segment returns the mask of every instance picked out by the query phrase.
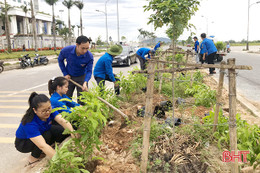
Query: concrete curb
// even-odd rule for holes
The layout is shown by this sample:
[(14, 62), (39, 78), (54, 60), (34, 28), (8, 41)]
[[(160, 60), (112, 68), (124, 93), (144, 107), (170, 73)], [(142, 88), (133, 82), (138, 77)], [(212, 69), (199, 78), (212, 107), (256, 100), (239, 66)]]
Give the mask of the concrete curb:
[[(4, 66), (4, 71), (2, 72), (7, 71), (8, 71), (16, 69), (21, 69), (21, 68), (19, 64), (11, 64), (13, 65)], [(57, 58), (52, 58), (54, 59), (49, 59), (49, 63), (47, 64), (57, 63)], [(39, 66), (45, 66), (43, 65), (39, 65), (32, 67), (35, 68)], [(31, 67), (26, 67), (29, 68), (33, 68)]]

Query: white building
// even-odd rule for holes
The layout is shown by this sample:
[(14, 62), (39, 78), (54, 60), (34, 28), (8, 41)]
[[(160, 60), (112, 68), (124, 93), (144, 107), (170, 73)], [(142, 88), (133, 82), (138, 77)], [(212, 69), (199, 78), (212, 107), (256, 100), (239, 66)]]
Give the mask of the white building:
[[(7, 0), (7, 2), (12, 8), (8, 11), (8, 15), (10, 15), (11, 22), (9, 27), (10, 29), (10, 33), (12, 41), (12, 48), (22, 47), (23, 44), (25, 44), (27, 48), (31, 48), (33, 43), (32, 38), (32, 26), (31, 11), (29, 10), (26, 15), (25, 13), (21, 7), (23, 5), (27, 5), (27, 8), (30, 9), (30, 0)], [(36, 30), (38, 37), (40, 41), (38, 46), (41, 48), (42, 47), (52, 47), (53, 43), (51, 34), (52, 20), (52, 16), (49, 14), (43, 12), (44, 9), (40, 9), (38, 0), (33, 0), (36, 22)], [(4, 26), (5, 26), (4, 22), (0, 20), (0, 33), (2, 41), (2, 46), (0, 46), (1, 47), (6, 44), (5, 36), (2, 34), (6, 31), (4, 31)], [(61, 37), (57, 37), (57, 46), (59, 47), (64, 46), (63, 44), (63, 40)], [(4, 6), (4, 0), (0, 0), (0, 6)]]

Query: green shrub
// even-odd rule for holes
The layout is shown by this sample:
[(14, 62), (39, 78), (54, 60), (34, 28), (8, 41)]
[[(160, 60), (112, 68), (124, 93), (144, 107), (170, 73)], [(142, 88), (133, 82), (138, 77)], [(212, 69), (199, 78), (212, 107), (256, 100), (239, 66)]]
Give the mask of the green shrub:
[(225, 44), (223, 42), (219, 41), (215, 43), (215, 45), (218, 51), (220, 51), (224, 49), (225, 48)]

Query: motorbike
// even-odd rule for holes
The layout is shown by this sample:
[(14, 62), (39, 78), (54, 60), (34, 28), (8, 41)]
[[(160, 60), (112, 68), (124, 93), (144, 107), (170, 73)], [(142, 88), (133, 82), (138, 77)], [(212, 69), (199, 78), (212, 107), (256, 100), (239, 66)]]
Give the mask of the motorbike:
[(32, 64), (31, 57), (29, 57), (29, 54), (27, 54), (25, 55), (20, 58), (19, 59), (20, 63), (20, 67), (23, 69), (30, 66), (34, 66)]
[(227, 53), (230, 53), (231, 49), (229, 48), (227, 48)]
[(3, 65), (4, 61), (0, 61), (0, 73), (4, 71), (4, 66)]
[(34, 58), (34, 62), (33, 60), (32, 66), (39, 65), (44, 64), (42, 65), (47, 65), (49, 61), (47, 57), (45, 56), (39, 56), (39, 54), (35, 54), (36, 56)]

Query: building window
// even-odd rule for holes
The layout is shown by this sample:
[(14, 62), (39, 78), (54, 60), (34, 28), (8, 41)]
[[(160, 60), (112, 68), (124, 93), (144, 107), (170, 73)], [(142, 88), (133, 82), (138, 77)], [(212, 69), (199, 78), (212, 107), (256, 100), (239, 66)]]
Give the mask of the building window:
[(12, 1), (16, 2), (16, 0), (14, 0)]
[(26, 5), (27, 5), (25, 0), (24, 3)]
[(19, 3), (21, 3), (21, 0), (18, 0)]

